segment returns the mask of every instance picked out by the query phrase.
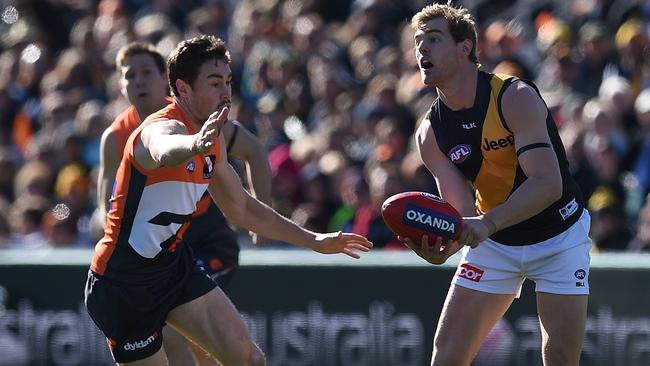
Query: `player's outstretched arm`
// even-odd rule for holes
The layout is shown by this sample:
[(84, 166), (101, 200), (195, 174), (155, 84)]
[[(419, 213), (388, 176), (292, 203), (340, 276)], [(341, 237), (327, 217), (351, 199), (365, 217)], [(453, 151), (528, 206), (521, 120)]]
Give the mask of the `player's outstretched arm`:
[(253, 197), (244, 190), (236, 173), (224, 158), (225, 154), (224, 142), (222, 140), (222, 152), (221, 157), (214, 170), (214, 175), (209, 186), (209, 191), (216, 203), (229, 220), (236, 225), (255, 232), (264, 237), (276, 240), (280, 240), (324, 254), (342, 253), (354, 258), (359, 258), (358, 251), (366, 252), (372, 247), (372, 243), (362, 236), (350, 233), (315, 233), (302, 228), (294, 222), (284, 217), (268, 206)]
[(265, 148), (260, 140), (237, 121), (230, 121), (224, 125), (223, 129), (224, 139), (227, 145), (231, 144), (230, 150), (227, 151), (228, 155), (243, 160), (246, 164), (247, 181), (254, 197), (268, 205), (271, 201), (271, 186), (272, 174), (268, 159), (268, 155)]
[[(237, 121), (231, 121), (223, 125), (222, 131), (227, 147), (227, 152), (229, 156), (233, 156), (246, 162), (246, 176), (248, 185), (253, 196), (267, 205), (271, 205), (271, 188), (272, 174), (268, 159), (268, 155), (264, 146), (260, 140)], [(253, 232), (250, 232), (253, 244), (258, 245), (270, 244), (269, 240), (260, 236)]]

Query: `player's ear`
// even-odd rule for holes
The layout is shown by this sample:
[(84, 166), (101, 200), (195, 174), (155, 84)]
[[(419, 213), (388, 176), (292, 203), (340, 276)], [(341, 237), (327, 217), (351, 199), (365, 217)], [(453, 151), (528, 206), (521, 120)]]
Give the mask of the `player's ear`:
[(120, 93), (128, 100), (129, 99), (127, 87), (128, 82), (124, 76), (121, 76), (119, 82), (120, 89)]
[(191, 86), (183, 80), (181, 79), (176, 79), (175, 82), (176, 89), (177, 89), (180, 95), (178, 96), (182, 96), (186, 94), (191, 90)]
[(468, 57), (470, 54), (474, 46), (473, 42), (469, 39), (465, 39), (457, 44), (458, 46), (458, 50), (463, 56)]

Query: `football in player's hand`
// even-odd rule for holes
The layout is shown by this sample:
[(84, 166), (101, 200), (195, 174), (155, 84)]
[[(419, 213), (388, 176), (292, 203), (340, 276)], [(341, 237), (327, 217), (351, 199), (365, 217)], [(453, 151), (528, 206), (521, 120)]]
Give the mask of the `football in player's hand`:
[(422, 236), (427, 234), (429, 245), (432, 245), (438, 237), (442, 237), (444, 243), (451, 239), (458, 239), (462, 226), (462, 217), (451, 205), (438, 196), (424, 192), (404, 192), (392, 196), (385, 200), (382, 206), (382, 215), (385, 223), (397, 236), (411, 239), (415, 245), (420, 245)]

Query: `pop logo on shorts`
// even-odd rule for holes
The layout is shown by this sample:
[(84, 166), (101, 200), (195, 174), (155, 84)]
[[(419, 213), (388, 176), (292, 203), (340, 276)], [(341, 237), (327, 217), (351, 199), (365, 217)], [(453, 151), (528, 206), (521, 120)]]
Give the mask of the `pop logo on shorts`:
[(461, 264), (457, 274), (460, 277), (476, 282), (480, 282), (481, 279), (484, 273), (484, 271), (469, 264), (465, 263)]

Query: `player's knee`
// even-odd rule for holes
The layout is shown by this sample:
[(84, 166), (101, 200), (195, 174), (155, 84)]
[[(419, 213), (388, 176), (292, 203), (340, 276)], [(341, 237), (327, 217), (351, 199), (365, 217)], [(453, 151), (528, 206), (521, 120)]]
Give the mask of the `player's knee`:
[(444, 345), (438, 340), (435, 341), (431, 362), (431, 366), (465, 366), (469, 365), (471, 361), (470, 357), (469, 357), (456, 347), (451, 344)]
[(262, 351), (257, 347), (258, 346), (253, 344), (253, 346), (250, 354), (249, 363), (247, 363), (251, 366), (265, 366), (266, 364), (265, 357)]
[(241, 349), (236, 355), (233, 354), (234, 357), (231, 363), (238, 366), (240, 365), (247, 366), (265, 366), (265, 356), (261, 350), (254, 342), (250, 341), (249, 346)]
[(565, 365), (570, 366), (579, 364), (580, 352), (569, 346), (565, 344), (561, 345), (549, 343), (545, 344), (544, 350), (544, 354), (545, 364), (552, 366), (557, 365)]

